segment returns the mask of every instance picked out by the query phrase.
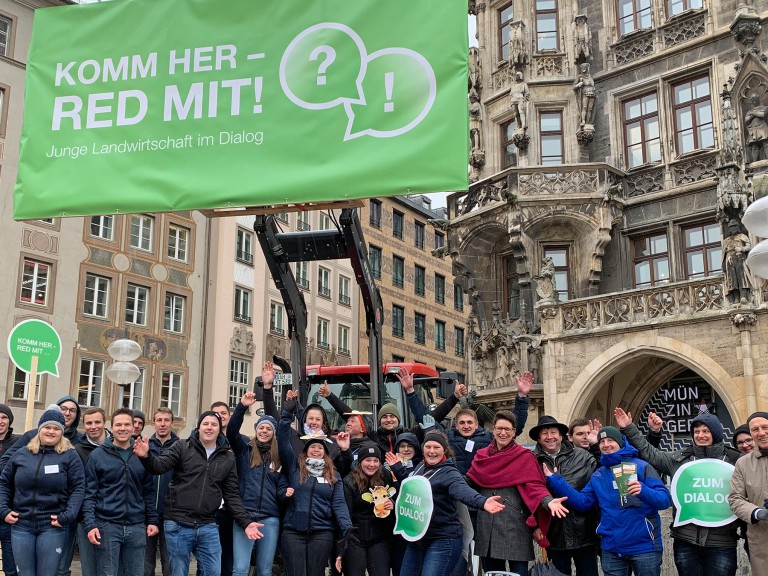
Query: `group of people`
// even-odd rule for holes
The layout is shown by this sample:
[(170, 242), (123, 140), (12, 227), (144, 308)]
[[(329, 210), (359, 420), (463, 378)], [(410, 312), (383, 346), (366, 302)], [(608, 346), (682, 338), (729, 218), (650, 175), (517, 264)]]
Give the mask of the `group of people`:
[[(441, 422), (467, 394), (466, 387), (456, 382), (453, 395), (430, 411), (414, 388), (413, 376), (404, 370), (398, 376), (416, 425), (406, 430), (394, 404), (382, 405), (375, 427), (368, 414), (352, 410), (324, 384), (318, 395), (345, 419), (344, 431), (330, 431), (325, 407), (316, 403), (301, 407), (297, 391), (288, 390), (279, 412), (273, 395), (274, 369), (268, 361), (262, 369), (264, 414), (257, 419), (252, 435), (240, 434), (244, 419), (257, 398), (247, 391), (233, 411), (221, 401), (202, 413), (190, 438), (180, 439), (172, 432), (173, 414), (162, 407), (153, 414), (154, 435), (143, 438), (144, 415), (125, 408), (113, 412), (108, 431), (103, 410), (91, 407), (82, 414), (85, 433), (78, 432), (81, 415), (77, 402), (69, 396), (48, 407), (34, 430), (14, 436), (12, 410), (0, 404), (0, 537), (5, 575), (48, 576), (68, 574), (76, 544), (84, 576), (153, 576), (158, 552), (164, 576), (187, 576), (193, 554), (201, 576), (246, 575), (253, 564), (257, 576), (270, 576), (279, 549), (287, 576), (323, 576), (326, 570), (356, 576), (465, 576), (472, 549), (486, 571), (508, 570), (526, 576), (537, 546), (547, 549), (554, 566), (564, 575), (598, 576), (598, 560), (606, 576), (660, 576), (662, 560), (661, 512), (673, 504), (662, 475), (672, 477), (685, 463), (709, 457), (735, 464), (728, 502), (739, 520), (717, 527), (686, 524), (672, 528), (675, 565), (680, 576), (735, 576), (738, 535), (746, 527), (753, 576), (768, 576), (768, 413), (757, 412), (733, 435), (734, 448), (723, 443), (723, 427), (714, 415), (702, 413), (691, 421), (691, 444), (672, 453), (659, 450), (663, 420), (651, 412), (648, 436), (642, 434), (624, 409), (614, 409), (615, 427), (577, 418), (567, 426), (546, 415), (527, 434), (536, 444), (532, 451), (518, 443), (527, 417), (532, 375), (518, 377), (514, 411), (498, 410), (491, 422), (480, 422), (472, 408), (460, 408), (449, 427)], [(414, 482), (428, 483), (429, 506), (419, 512), (425, 528), (416, 536), (396, 527), (396, 518), (409, 508), (397, 498)], [(632, 467), (632, 475), (621, 492), (615, 473), (617, 465)]]

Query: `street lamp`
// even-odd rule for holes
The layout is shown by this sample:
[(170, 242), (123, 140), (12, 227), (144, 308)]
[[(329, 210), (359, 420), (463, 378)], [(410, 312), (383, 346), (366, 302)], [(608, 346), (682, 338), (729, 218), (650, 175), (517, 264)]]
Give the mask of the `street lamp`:
[(112, 381), (121, 386), (126, 386), (136, 381), (141, 374), (140, 370), (132, 361), (138, 358), (142, 353), (142, 349), (140, 345), (133, 340), (126, 338), (113, 341), (108, 347), (107, 350), (110, 356), (114, 361), (106, 370), (106, 376)]

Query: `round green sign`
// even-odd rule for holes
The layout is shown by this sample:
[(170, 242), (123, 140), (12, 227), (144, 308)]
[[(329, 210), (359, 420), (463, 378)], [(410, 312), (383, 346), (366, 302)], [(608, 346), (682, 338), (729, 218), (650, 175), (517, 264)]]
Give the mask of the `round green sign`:
[(55, 329), (49, 324), (41, 320), (29, 319), (17, 324), (8, 336), (7, 345), (9, 355), (16, 367), (27, 373), (31, 372), (32, 359), (35, 355), (38, 359), (37, 374), (48, 373), (58, 377), (58, 362), (61, 356), (61, 339)]
[(401, 484), (395, 508), (396, 512), (396, 524), (393, 533), (402, 535), (405, 540), (416, 541), (422, 538), (428, 529), (433, 510), (432, 490), (428, 479), (422, 476), (413, 476), (404, 480)]
[(734, 466), (722, 460), (706, 458), (685, 463), (677, 471), (672, 479), (671, 492), (676, 511), (674, 526), (679, 526), (691, 523), (705, 527), (714, 527), (726, 525), (736, 519), (728, 503), (730, 480), (734, 470)]

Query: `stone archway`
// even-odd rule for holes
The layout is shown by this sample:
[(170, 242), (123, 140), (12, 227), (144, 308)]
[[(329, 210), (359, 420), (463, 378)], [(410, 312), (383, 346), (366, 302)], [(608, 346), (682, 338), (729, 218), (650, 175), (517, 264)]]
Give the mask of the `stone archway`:
[[(626, 335), (623, 341), (607, 349), (590, 362), (578, 375), (566, 394), (557, 396), (557, 407), (548, 407), (549, 413), (556, 413), (560, 421), (567, 422), (576, 417), (584, 415), (600, 388), (629, 363), (643, 356), (661, 358), (680, 365), (681, 369), (688, 368), (702, 377), (722, 399), (735, 421), (741, 416), (738, 409), (746, 400), (742, 382), (733, 378), (713, 359), (701, 351), (679, 340), (652, 334)], [(620, 401), (629, 400), (628, 409), (635, 409), (643, 404), (658, 387), (660, 382), (658, 378), (649, 378), (642, 386), (633, 390)]]

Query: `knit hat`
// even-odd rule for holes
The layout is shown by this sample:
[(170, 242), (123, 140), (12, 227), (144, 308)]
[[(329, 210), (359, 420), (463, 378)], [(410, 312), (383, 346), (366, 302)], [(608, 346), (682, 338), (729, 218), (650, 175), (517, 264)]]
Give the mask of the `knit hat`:
[(362, 443), (356, 453), (357, 460), (360, 462), (366, 458), (370, 457), (374, 457), (381, 461), (382, 459), (382, 455), (381, 450), (377, 444), (371, 441), (367, 441)]
[(14, 415), (10, 407), (4, 404), (0, 404), (0, 413), (2, 413), (6, 415), (9, 419), (9, 425), (12, 425), (14, 420)]
[(258, 429), (259, 426), (263, 424), (267, 424), (271, 426), (273, 433), (276, 433), (277, 422), (274, 417), (267, 415), (262, 415), (257, 421), (254, 426), (255, 429)]
[(760, 411), (752, 413), (748, 418), (747, 421), (748, 428), (752, 419), (761, 417), (762, 418), (768, 419), (768, 412)]
[(621, 447), (625, 447), (625, 442), (623, 437), (621, 433), (618, 428), (611, 426), (603, 426), (598, 432), (598, 445), (601, 440), (605, 438), (609, 438), (615, 441)]
[(422, 449), (425, 444), (430, 441), (434, 441), (441, 445), (446, 452), (448, 451), (448, 447), (447, 440), (446, 436), (438, 431), (430, 431), (424, 435), (424, 440), (422, 444)]
[(723, 426), (717, 417), (710, 413), (706, 412), (700, 414), (691, 420), (691, 436), (697, 424), (697, 423), (706, 425), (710, 431), (712, 436), (713, 444), (719, 444), (723, 442)]
[(38, 430), (47, 425), (53, 425), (59, 427), (63, 433), (65, 426), (65, 421), (60, 408), (57, 404), (50, 404), (42, 415), (38, 423)]
[(133, 410), (133, 418), (139, 418), (144, 424), (146, 423), (146, 419), (145, 415), (142, 411), (138, 410)]
[(733, 448), (737, 448), (736, 444), (738, 439), (739, 435), (745, 434), (751, 437), (751, 432), (750, 434), (749, 428), (747, 424), (742, 424), (736, 428), (733, 434), (732, 440)]
[(306, 454), (309, 447), (313, 444), (317, 443), (321, 444), (327, 456), (329, 454), (329, 450), (327, 444), (327, 437), (323, 434), (317, 434), (315, 435), (306, 436), (300, 437), (305, 440), (305, 443), (302, 452)]
[(395, 404), (391, 403), (385, 403), (381, 408), (378, 413), (380, 420), (382, 416), (389, 414), (396, 417), (399, 422), (403, 422), (401, 416)]
[(206, 417), (211, 416), (215, 417), (218, 422), (221, 431), (222, 426), (221, 417), (215, 412), (209, 410), (201, 413), (197, 422), (196, 429), (200, 430), (199, 429), (202, 422)]

